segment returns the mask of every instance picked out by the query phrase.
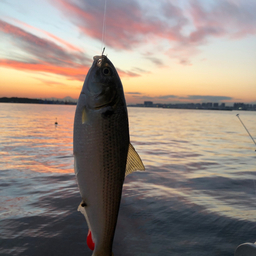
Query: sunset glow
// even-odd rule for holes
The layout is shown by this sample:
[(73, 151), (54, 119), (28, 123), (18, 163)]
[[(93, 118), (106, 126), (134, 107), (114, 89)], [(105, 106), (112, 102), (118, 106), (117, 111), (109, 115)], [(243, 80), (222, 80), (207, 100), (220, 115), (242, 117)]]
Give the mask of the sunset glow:
[(222, 0), (210, 1), (192, 0), (170, 1), (162, 0), (153, 2), (133, 0), (126, 1), (112, 0), (106, 0), (106, 7), (105, 34), (103, 28), (103, 21), (105, 0), (62, 0), (50, 1), (36, 0), (32, 2), (28, 0), (20, 1), (15, 0), (0, 2), (0, 34), (1, 38), (0, 57), (0, 97), (61, 98), (69, 96), (77, 100), (85, 77), (92, 63), (93, 56), (101, 54), (102, 48), (106, 47), (105, 53), (114, 64), (121, 78), (128, 103), (141, 103), (146, 100), (169, 103), (176, 102), (240, 102), (256, 104), (256, 2), (248, 0)]

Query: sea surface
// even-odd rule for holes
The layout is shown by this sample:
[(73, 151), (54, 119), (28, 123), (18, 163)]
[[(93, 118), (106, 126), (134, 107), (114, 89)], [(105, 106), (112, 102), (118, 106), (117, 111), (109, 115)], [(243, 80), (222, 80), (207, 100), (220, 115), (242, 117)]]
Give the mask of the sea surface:
[[(136, 172), (126, 177), (113, 248), (114, 256), (123, 256), (232, 256), (237, 246), (243, 242), (256, 242), (256, 147), (237, 117), (237, 112), (256, 141), (256, 112), (242, 111), (220, 111), (143, 108), (128, 108), (130, 128), (131, 141), (142, 159), (146, 168), (146, 172)], [(75, 106), (61, 105), (10, 104), (0, 104), (0, 255), (53, 256), (89, 256), (93, 253), (86, 246), (87, 226), (84, 218), (77, 208), (81, 200), (73, 171), (72, 141)], [(57, 117), (58, 126), (54, 126)]]

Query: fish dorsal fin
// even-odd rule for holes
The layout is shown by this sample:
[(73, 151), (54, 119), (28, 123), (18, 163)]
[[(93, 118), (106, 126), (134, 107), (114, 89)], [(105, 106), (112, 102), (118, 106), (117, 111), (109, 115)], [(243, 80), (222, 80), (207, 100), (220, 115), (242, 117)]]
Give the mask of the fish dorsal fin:
[(135, 171), (139, 170), (144, 171), (145, 169), (144, 165), (140, 157), (134, 148), (131, 143), (129, 145), (127, 158), (126, 169), (125, 176), (129, 175), (130, 174)]

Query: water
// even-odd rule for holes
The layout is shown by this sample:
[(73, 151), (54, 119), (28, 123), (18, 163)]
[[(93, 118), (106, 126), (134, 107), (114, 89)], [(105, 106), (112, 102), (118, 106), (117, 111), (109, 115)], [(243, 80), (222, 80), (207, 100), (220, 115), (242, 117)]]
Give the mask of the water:
[[(234, 111), (213, 111), (140, 108), (128, 108), (129, 116), (131, 140), (146, 166), (146, 172), (136, 172), (126, 178), (113, 249), (115, 256), (160, 256), (167, 255), (182, 256), (186, 255), (209, 256), (221, 255), (232, 256), (236, 246), (244, 242), (256, 242), (256, 178), (255, 165), (256, 157), (255, 146), (239, 121)], [(0, 104), (0, 169), (1, 173), (0, 184), (0, 217), (1, 221), (0, 234), (0, 255), (55, 255), (92, 255), (86, 245), (87, 227), (83, 216), (76, 209), (81, 200), (73, 173), (72, 134), (75, 106), (12, 104)], [(256, 133), (256, 112), (239, 112), (242, 120), (255, 139)], [(58, 126), (54, 127), (55, 118), (58, 118)]]

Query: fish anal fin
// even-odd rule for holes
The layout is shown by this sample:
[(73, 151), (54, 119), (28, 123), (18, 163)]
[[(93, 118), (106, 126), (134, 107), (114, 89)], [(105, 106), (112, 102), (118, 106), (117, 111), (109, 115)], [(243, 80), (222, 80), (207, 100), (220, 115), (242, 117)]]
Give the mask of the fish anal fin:
[(135, 171), (145, 171), (145, 168), (143, 163), (140, 157), (134, 148), (131, 143), (129, 145), (127, 157), (126, 169), (125, 176), (129, 175), (130, 174)]

